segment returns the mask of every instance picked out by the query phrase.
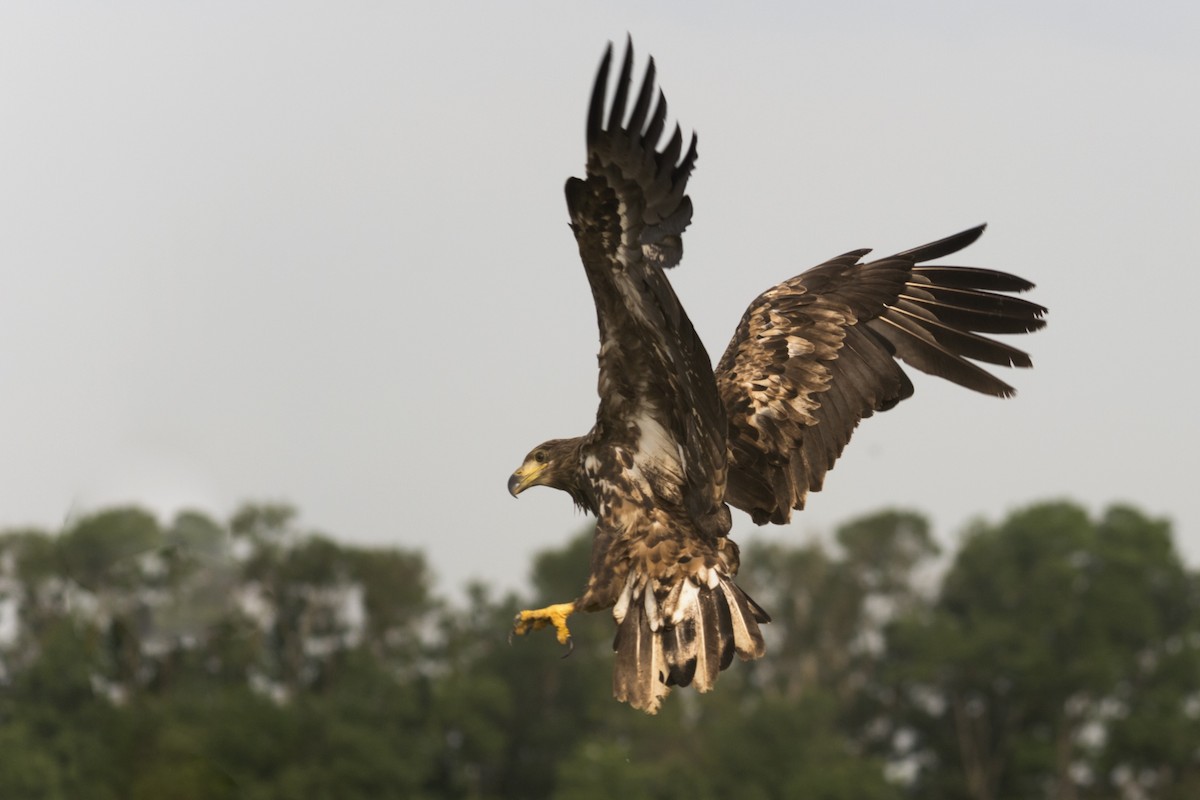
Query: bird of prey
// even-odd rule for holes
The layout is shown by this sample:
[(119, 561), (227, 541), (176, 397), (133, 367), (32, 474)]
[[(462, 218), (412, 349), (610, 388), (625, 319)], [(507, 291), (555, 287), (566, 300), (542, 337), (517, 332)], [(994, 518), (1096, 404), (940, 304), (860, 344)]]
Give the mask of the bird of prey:
[(597, 518), (589, 577), (579, 598), (541, 609), (520, 611), (513, 624), (517, 634), (553, 625), (561, 643), (569, 643), (568, 615), (611, 608), (615, 621), (614, 697), (652, 714), (675, 684), (708, 691), (736, 654), (744, 660), (762, 657), (767, 613), (733, 582), (739, 566), (738, 547), (729, 538), (731, 505), (749, 513), (756, 524), (783, 523), (818, 489), (860, 420), (910, 397), (914, 388), (895, 359), (978, 392), (1006, 398), (1014, 389), (973, 362), (1022, 367), (1032, 366), (1026, 353), (981, 334), (1027, 333), (1043, 326), (1044, 307), (1010, 295), (1033, 287), (1027, 280), (990, 269), (927, 264), (964, 248), (981, 236), (982, 226), (878, 260), (863, 261), (869, 250), (851, 251), (770, 288), (751, 303), (715, 369), (665, 273), (679, 264), (693, 207), (685, 189), (697, 157), (695, 134), (686, 145), (679, 126), (664, 138), (667, 105), (650, 59), (637, 93), (632, 92), (632, 43), (628, 43), (610, 104), (607, 97), (613, 54), (611, 42), (596, 75), (586, 123), (586, 178), (569, 178), (565, 188), (569, 217), (596, 307), (600, 339), (597, 416), (593, 429), (581, 437), (549, 440), (532, 449), (507, 483), (513, 496), (540, 484), (566, 491), (578, 507)]

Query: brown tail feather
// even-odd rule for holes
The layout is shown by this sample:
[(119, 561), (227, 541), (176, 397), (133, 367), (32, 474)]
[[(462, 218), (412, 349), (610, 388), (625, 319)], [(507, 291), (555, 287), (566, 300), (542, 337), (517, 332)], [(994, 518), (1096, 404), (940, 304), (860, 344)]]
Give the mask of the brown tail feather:
[(720, 672), (729, 666), (735, 653), (743, 660), (757, 659), (765, 653), (765, 644), (759, 626), (771, 621), (766, 612), (725, 575), (720, 575), (712, 588), (687, 578), (681, 585), (660, 589), (650, 601), (631, 584), (631, 596), (624, 605), (613, 645), (616, 654), (612, 689), (616, 698), (650, 714), (656, 713), (671, 687), (693, 685), (701, 693), (712, 689)]

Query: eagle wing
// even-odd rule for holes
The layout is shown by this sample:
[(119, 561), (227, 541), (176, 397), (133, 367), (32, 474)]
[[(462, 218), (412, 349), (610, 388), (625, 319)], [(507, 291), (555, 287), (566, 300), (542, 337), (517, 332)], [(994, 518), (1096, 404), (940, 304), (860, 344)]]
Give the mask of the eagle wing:
[(791, 509), (803, 509), (807, 491), (817, 491), (860, 420), (887, 409), (913, 394), (913, 386), (895, 359), (973, 390), (995, 396), (1013, 395), (1014, 389), (968, 359), (1006, 366), (1031, 367), (1028, 354), (980, 333), (1024, 333), (1043, 327), (1045, 308), (1005, 293), (1029, 290), (1034, 285), (1016, 276), (988, 269), (923, 264), (958, 251), (975, 241), (985, 229), (981, 226), (877, 261), (861, 262), (869, 250), (851, 251), (763, 292), (748, 308), (717, 368), (716, 378), (729, 418), (730, 461), (726, 501), (750, 513), (757, 524), (788, 522)]
[(663, 93), (655, 91), (655, 64), (651, 58), (631, 109), (632, 44), (628, 44), (607, 115), (606, 100), (613, 46), (607, 48), (595, 81), (587, 120), (587, 178), (569, 178), (565, 189), (572, 226), (595, 301), (600, 336), (597, 435), (603, 439), (636, 429), (640, 432), (639, 452), (654, 463), (669, 464), (671, 475), (659, 475), (661, 485), (673, 484), (694, 524), (705, 535), (718, 536), (728, 531), (728, 510), (723, 501), (726, 476), (726, 419), (713, 377), (711, 361), (663, 271), (682, 259), (682, 233), (691, 221), (692, 205), (684, 190), (697, 156), (695, 134), (685, 152), (679, 126), (660, 150), (668, 108)]
[(762, 656), (765, 645), (758, 625), (770, 619), (732, 580), (738, 565), (736, 547), (726, 539), (731, 518), (724, 500), (727, 471), (727, 421), (708, 355), (663, 271), (680, 263), (683, 232), (691, 221), (692, 205), (684, 191), (696, 158), (696, 136), (686, 148), (679, 126), (660, 150), (667, 111), (665, 97), (654, 89), (655, 64), (651, 59), (631, 109), (632, 46), (627, 46), (610, 108), (605, 108), (612, 54), (611, 44), (603, 58), (593, 90), (587, 124), (587, 178), (567, 180), (566, 193), (573, 228), (595, 301), (601, 343), (599, 355), (599, 410), (581, 462), (597, 495), (598, 520), (588, 585), (576, 606), (591, 610), (612, 605), (618, 628), (614, 643), (613, 695), (653, 714), (672, 685), (690, 685), (707, 692), (735, 653), (746, 659)]

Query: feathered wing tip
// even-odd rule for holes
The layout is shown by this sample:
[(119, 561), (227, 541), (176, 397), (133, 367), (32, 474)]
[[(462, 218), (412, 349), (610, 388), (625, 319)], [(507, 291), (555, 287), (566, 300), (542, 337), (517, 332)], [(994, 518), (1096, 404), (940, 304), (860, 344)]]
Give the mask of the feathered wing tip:
[(930, 243), (912, 248), (898, 253), (897, 257), (909, 258), (915, 263), (930, 261), (959, 251), (969, 246), (981, 237), (986, 228), (986, 222), (977, 226)]
[[(609, 43), (597, 72), (589, 105), (586, 134), (589, 156), (589, 176), (615, 168), (620, 174), (620, 182), (635, 185), (640, 196), (636, 203), (643, 209), (639, 239), (644, 258), (662, 268), (670, 268), (679, 264), (682, 257), (682, 234), (690, 223), (693, 211), (691, 202), (685, 193), (688, 180), (697, 160), (697, 138), (694, 132), (685, 146), (685, 139), (679, 124), (665, 137), (668, 106), (662, 90), (656, 86), (656, 66), (653, 58), (649, 58), (639, 89), (633, 92), (633, 45), (629, 36), (609, 104), (608, 91), (613, 64), (613, 45)], [(580, 186), (573, 186), (568, 182), (567, 195), (573, 218), (578, 215)]]
[(1000, 366), (1031, 367), (1033, 362), (1024, 351), (979, 334), (1027, 333), (1045, 326), (1045, 307), (1006, 293), (1027, 291), (1034, 284), (1014, 275), (990, 269), (942, 265), (922, 266), (924, 262), (956, 252), (976, 240), (984, 229), (983, 225), (893, 256), (915, 264), (900, 296), (867, 325), (890, 343), (897, 356), (918, 369), (982, 393), (1006, 397), (1016, 392), (1011, 386), (967, 359)]
[(765, 653), (765, 643), (759, 626), (770, 621), (769, 615), (728, 577), (713, 570), (706, 585), (694, 577), (684, 579), (669, 589), (654, 591), (644, 584), (641, 592), (635, 587), (639, 576), (632, 576), (614, 610), (619, 626), (612, 646), (616, 654), (613, 681), (614, 698), (655, 715), (672, 687), (693, 685), (702, 693), (712, 689), (720, 672), (730, 665), (735, 653), (743, 660), (757, 659)]

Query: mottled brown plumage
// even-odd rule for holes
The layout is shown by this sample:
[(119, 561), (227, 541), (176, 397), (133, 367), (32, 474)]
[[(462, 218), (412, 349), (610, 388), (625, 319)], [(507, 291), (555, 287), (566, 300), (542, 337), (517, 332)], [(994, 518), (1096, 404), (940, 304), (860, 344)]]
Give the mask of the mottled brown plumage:
[(613, 51), (610, 44), (596, 77), (587, 122), (587, 178), (569, 178), (565, 190), (572, 226), (594, 299), (600, 336), (597, 421), (584, 437), (551, 440), (533, 449), (508, 483), (513, 494), (541, 484), (568, 491), (578, 507), (598, 517), (587, 586), (575, 602), (518, 614), (517, 634), (553, 623), (564, 642), (568, 613), (612, 608), (616, 622), (614, 695), (652, 714), (673, 684), (708, 691), (735, 653), (744, 659), (759, 658), (765, 649), (760, 627), (770, 617), (732, 582), (739, 564), (727, 502), (749, 513), (757, 523), (785, 521), (818, 488), (860, 420), (912, 394), (912, 385), (895, 359), (977, 391), (1007, 397), (1013, 389), (967, 359), (1002, 365), (1030, 366), (1025, 353), (979, 334), (1029, 332), (1042, 326), (1043, 307), (1007, 295), (1032, 285), (1004, 272), (924, 263), (955, 252), (979, 238), (983, 226), (874, 262), (862, 263), (866, 250), (850, 252), (767, 290), (748, 308), (716, 371), (665, 275), (682, 260), (682, 233), (691, 221), (692, 205), (684, 191), (696, 158), (696, 136), (686, 147), (678, 125), (661, 150), (667, 102), (655, 88), (652, 58), (631, 108), (632, 47), (627, 47), (611, 104), (605, 103)]
[(993, 270), (950, 266), (921, 266), (925, 261), (955, 253), (978, 239), (985, 226), (978, 227), (884, 259), (863, 263), (867, 249), (842, 255), (765, 291), (750, 305), (716, 370), (716, 378), (729, 419), (730, 466), (726, 501), (750, 513), (756, 523), (787, 523), (792, 509), (802, 510), (807, 491), (817, 491), (860, 420), (910, 397), (914, 389), (895, 357), (921, 370), (983, 393), (1008, 398), (1015, 390), (968, 359), (1006, 366), (1031, 367), (1028, 354), (977, 333), (1024, 333), (1043, 327), (1044, 307), (998, 292), (1023, 291), (1033, 287), (1025, 280)]

